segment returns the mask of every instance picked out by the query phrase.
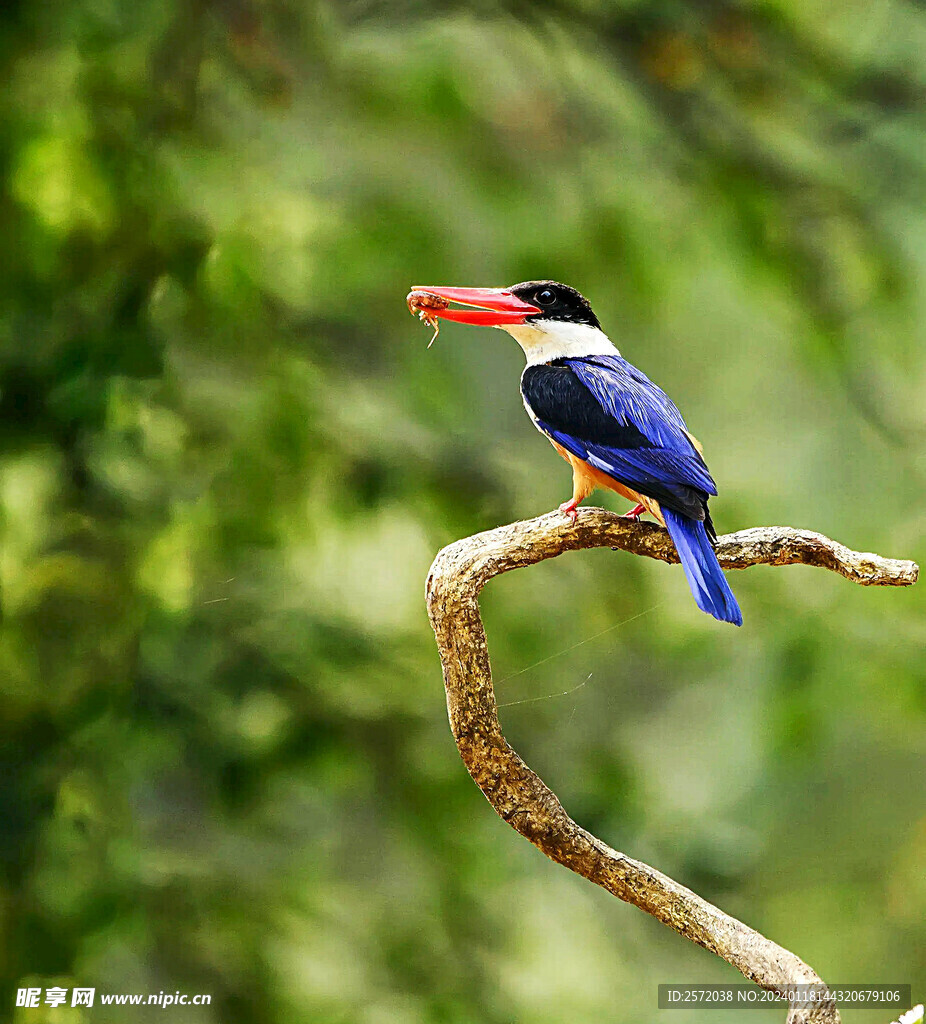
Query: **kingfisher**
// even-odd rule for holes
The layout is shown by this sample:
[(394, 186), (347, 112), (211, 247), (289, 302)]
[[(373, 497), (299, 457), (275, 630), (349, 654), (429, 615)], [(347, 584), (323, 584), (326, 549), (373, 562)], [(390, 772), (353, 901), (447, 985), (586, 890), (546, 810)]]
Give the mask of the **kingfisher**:
[(503, 329), (517, 341), (527, 358), (520, 385), (524, 406), (534, 425), (573, 468), (573, 496), (558, 508), (575, 523), (579, 504), (597, 487), (608, 488), (635, 504), (627, 516), (636, 519), (646, 511), (668, 530), (698, 608), (721, 621), (742, 625), (742, 614), (713, 550), (716, 536), (707, 501), (718, 491), (702, 455), (702, 447), (669, 397), (621, 354), (603, 330), (587, 299), (577, 289), (551, 280), (537, 280), (502, 288), (416, 287), (409, 296), (409, 307), (433, 324), (436, 319)]

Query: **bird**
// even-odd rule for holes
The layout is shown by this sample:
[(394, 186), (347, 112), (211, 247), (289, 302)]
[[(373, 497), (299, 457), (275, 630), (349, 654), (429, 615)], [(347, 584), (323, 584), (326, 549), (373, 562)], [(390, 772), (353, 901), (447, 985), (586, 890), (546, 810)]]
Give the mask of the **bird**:
[(742, 625), (742, 613), (715, 555), (716, 534), (707, 502), (718, 491), (702, 455), (702, 447), (669, 397), (640, 370), (625, 359), (603, 330), (588, 300), (573, 287), (551, 280), (535, 280), (503, 288), (415, 287), (408, 299), (411, 309), (419, 293), (428, 317), (465, 324), (497, 327), (514, 337), (527, 359), (519, 384), (524, 406), (534, 425), (573, 468), (573, 497), (558, 508), (576, 524), (579, 504), (597, 487), (608, 488), (636, 504), (626, 515), (636, 520), (646, 511), (668, 530), (698, 608), (721, 621)]

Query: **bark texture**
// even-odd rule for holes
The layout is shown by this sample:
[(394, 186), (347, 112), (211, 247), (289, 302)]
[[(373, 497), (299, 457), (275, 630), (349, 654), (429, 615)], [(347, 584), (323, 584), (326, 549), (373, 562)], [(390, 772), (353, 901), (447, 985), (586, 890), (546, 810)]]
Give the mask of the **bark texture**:
[[(655, 524), (632, 521), (600, 508), (583, 508), (574, 527), (557, 512), (481, 533), (446, 546), (436, 557), (427, 580), (428, 610), (440, 652), (451, 730), (467, 769), (498, 814), (547, 856), (648, 913), (683, 936), (723, 958), (762, 988), (779, 991), (795, 984), (823, 984), (807, 963), (658, 871), (615, 850), (571, 820), (558, 798), (507, 743), (500, 726), (485, 633), (478, 606), (479, 591), (494, 576), (581, 548), (610, 547), (669, 562), (679, 561), (667, 531)], [(802, 564), (830, 569), (861, 585), (907, 586), (917, 581), (917, 564), (851, 550), (817, 533), (785, 527), (760, 527), (720, 537), (717, 546), (718, 559), (726, 570), (757, 565)], [(827, 1003), (811, 1010), (791, 1008), (788, 1024), (834, 1024), (840, 1020), (835, 1008)]]

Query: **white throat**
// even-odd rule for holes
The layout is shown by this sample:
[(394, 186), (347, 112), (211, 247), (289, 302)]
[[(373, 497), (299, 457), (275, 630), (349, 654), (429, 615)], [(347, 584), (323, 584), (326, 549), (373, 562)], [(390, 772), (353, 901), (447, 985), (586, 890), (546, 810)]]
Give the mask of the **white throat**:
[(551, 320), (539, 320), (529, 324), (509, 325), (500, 327), (512, 336), (524, 351), (527, 365), (541, 364), (562, 358), (574, 358), (593, 355), (620, 355), (619, 351), (601, 329), (589, 325)]

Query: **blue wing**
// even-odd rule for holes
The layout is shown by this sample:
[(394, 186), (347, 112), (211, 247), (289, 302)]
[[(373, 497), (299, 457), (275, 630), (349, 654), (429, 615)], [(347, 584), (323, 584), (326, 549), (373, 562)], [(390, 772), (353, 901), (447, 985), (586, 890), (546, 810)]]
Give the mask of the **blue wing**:
[(566, 450), (632, 489), (699, 521), (706, 518), (706, 498), (717, 493), (711, 474), (689, 436), (682, 416), (668, 397), (640, 371), (619, 356), (592, 356), (578, 359), (565, 359), (543, 368), (527, 368), (536, 371), (529, 381), (526, 373), (521, 386), (541, 429)]
[(522, 392), (539, 428), (564, 449), (634, 491), (658, 501), (698, 607), (717, 618), (740, 626), (743, 617), (712, 548), (713, 528), (707, 508), (708, 497), (716, 494), (715, 484), (678, 411), (670, 399), (641, 372), (618, 356), (592, 356), (579, 359), (564, 359), (527, 367), (522, 377)]

